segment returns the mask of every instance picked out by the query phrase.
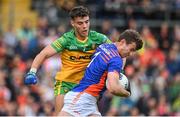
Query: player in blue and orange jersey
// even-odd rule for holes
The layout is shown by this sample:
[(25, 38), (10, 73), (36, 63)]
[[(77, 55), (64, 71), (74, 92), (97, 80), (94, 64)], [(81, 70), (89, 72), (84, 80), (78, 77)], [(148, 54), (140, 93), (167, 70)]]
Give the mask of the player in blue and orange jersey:
[(111, 42), (105, 35), (89, 29), (90, 25), (89, 16), (89, 10), (86, 8), (82, 6), (76, 6), (78, 7), (74, 7), (70, 12), (71, 21), (70, 19), (70, 21), (73, 28), (71, 31), (67, 32), (60, 37), (51, 44), (44, 48), (35, 58), (31, 66), (30, 70), (27, 74), (25, 78), (25, 84), (29, 85), (37, 83), (37, 79), (36, 74), (37, 70), (44, 60), (58, 53), (61, 57), (62, 63), (62, 67), (60, 71), (58, 71), (55, 78), (56, 80), (54, 87), (55, 101), (55, 110), (57, 115), (60, 111), (63, 105), (64, 95), (74, 87), (82, 78), (84, 74), (85, 69), (89, 63), (91, 59), (92, 54), (95, 52), (96, 47), (103, 43), (111, 43)]
[(98, 110), (97, 107), (97, 99), (98, 99), (100, 95), (102, 95), (106, 88), (113, 94), (119, 96), (127, 97), (130, 96), (130, 87), (126, 90), (123, 88), (119, 82), (119, 75), (121, 68), (122, 70), (123, 63), (122, 58), (130, 56), (133, 53), (141, 48), (142, 48), (143, 42), (141, 37), (139, 33), (133, 30), (125, 30), (120, 36), (119, 41), (111, 44), (103, 44), (99, 46), (93, 56), (93, 57), (86, 70), (83, 78), (78, 85), (73, 88), (72, 91), (68, 92), (65, 96), (64, 101), (64, 105), (60, 114), (62, 116), (99, 116), (101, 115)]

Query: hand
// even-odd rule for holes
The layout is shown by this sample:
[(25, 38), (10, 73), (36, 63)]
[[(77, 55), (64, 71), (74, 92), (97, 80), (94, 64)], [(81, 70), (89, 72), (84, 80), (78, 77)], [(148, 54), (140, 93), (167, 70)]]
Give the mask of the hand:
[(35, 73), (33, 72), (28, 72), (25, 77), (24, 82), (26, 85), (36, 84), (37, 82), (37, 77)]
[(128, 86), (126, 90), (130, 93), (131, 96), (131, 88), (129, 80), (128, 82)]

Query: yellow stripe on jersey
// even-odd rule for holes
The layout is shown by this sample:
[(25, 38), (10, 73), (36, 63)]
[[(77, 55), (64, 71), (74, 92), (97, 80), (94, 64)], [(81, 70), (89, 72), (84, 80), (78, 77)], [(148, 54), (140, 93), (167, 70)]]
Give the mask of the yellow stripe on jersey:
[(59, 42), (55, 42), (54, 45), (55, 46), (57, 47), (55, 48), (62, 48), (62, 46)]
[(77, 41), (81, 43), (86, 43), (88, 39), (89, 38), (87, 38), (83, 40), (81, 40), (77, 38)]

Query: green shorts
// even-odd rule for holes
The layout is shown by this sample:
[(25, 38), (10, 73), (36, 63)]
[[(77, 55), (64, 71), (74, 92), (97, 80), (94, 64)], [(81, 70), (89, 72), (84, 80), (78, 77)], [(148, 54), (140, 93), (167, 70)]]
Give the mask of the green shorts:
[(73, 89), (72, 88), (76, 86), (78, 84), (74, 83), (68, 82), (56, 80), (54, 86), (54, 95), (56, 96), (60, 94), (65, 94), (69, 91)]

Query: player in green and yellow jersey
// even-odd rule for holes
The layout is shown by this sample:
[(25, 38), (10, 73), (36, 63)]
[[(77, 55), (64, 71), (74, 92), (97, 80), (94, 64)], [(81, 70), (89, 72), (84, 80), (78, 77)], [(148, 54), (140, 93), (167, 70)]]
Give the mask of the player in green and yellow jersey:
[(88, 9), (82, 6), (79, 6), (74, 8), (70, 11), (71, 23), (71, 24), (73, 28), (72, 30), (64, 34), (50, 45), (49, 45), (42, 50), (35, 58), (33, 62), (30, 70), (27, 74), (24, 81), (27, 85), (31, 84), (35, 84), (37, 83), (37, 79), (36, 74), (37, 70), (44, 60), (58, 53), (61, 55), (62, 64), (62, 68), (58, 73), (57, 71), (56, 78), (55, 76), (56, 82), (54, 87), (55, 101), (55, 110), (57, 115), (60, 112), (63, 105), (64, 98), (64, 94), (65, 94), (69, 91), (80, 81), (83, 76), (86, 67), (90, 61), (91, 57), (94, 52), (96, 47), (101, 44), (104, 43), (111, 43), (111, 42), (106, 36), (95, 31), (93, 31), (89, 30), (90, 23), (89, 18), (89, 13)]

